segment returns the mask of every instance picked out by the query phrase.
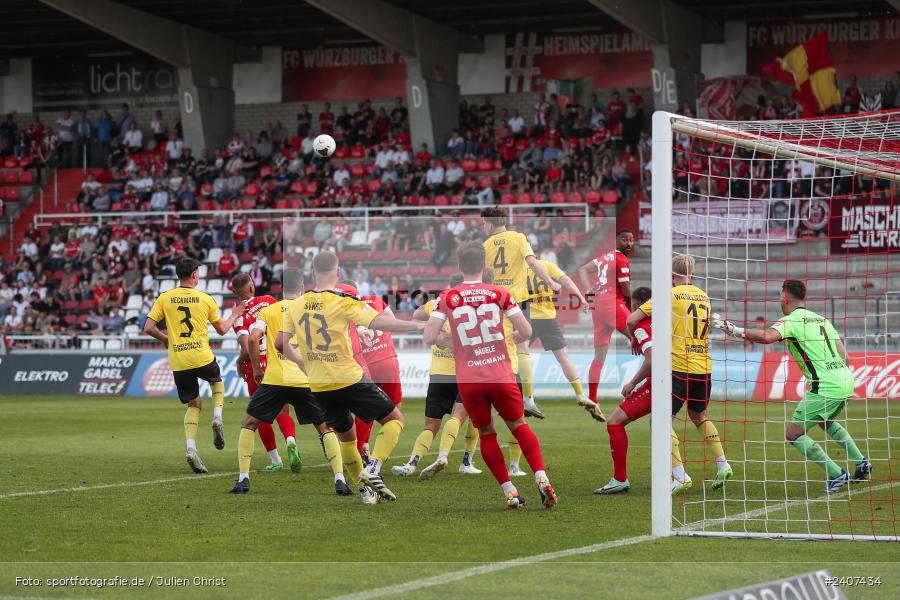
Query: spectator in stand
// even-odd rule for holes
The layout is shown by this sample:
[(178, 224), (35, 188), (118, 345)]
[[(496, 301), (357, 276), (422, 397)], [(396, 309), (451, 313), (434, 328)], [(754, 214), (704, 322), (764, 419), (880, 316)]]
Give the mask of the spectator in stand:
[(312, 116), (309, 110), (308, 104), (302, 104), (300, 110), (297, 114), (297, 137), (304, 138), (309, 134), (312, 128)]
[(5, 121), (0, 126), (0, 156), (8, 156), (13, 154), (18, 136), (18, 126), (12, 113), (7, 113)]
[(399, 143), (394, 145), (394, 149), (391, 156), (391, 161), (398, 167), (406, 165), (410, 162), (410, 157), (409, 153), (403, 145)]
[(450, 161), (445, 172), (445, 186), (450, 193), (457, 194), (462, 190), (465, 174), (459, 162)]
[(135, 117), (130, 112), (128, 104), (122, 104), (121, 107), (120, 113), (116, 120), (116, 133), (122, 138), (131, 128), (131, 123), (137, 124)]
[(415, 225), (412, 221), (408, 212), (403, 212), (401, 218), (396, 227), (396, 234), (394, 240), (394, 250), (398, 250), (405, 253), (409, 251), (411, 244), (416, 240), (416, 229)]
[(26, 132), (20, 130), (17, 135), (15, 144), (13, 151), (15, 158), (20, 160), (29, 156), (29, 146), (30, 146)]
[(168, 164), (170, 168), (177, 166), (182, 159), (185, 153), (185, 149), (184, 142), (178, 138), (176, 134), (172, 133), (166, 146), (166, 152), (168, 159)]
[(607, 117), (606, 116), (604, 104), (599, 99), (597, 93), (592, 93), (588, 104), (587, 111), (591, 127), (596, 127), (601, 122), (605, 122)]
[(365, 278), (360, 277), (354, 280), (355, 282), (358, 293), (361, 296), (368, 296), (372, 294), (371, 286), (370, 285)]
[(3, 334), (6, 335), (21, 333), (23, 322), (23, 318), (16, 306), (11, 306), (3, 321)]
[(223, 253), (218, 262), (217, 269), (219, 276), (225, 278), (229, 278), (237, 272), (239, 266), (238, 257), (234, 254), (229, 246), (223, 247)]
[(441, 221), (438, 231), (435, 236), (435, 249), (430, 263), (439, 269), (445, 265), (449, 260), (456, 247), (457, 242), (455, 236), (449, 229), (447, 221)]
[(428, 145), (425, 143), (421, 144), (419, 152), (415, 153), (414, 160), (421, 162), (421, 164), (425, 165), (429, 165), (431, 163), (432, 157), (428, 150)]
[(176, 202), (180, 210), (197, 210), (197, 203), (194, 192), (189, 182), (185, 181), (182, 185), (176, 196)]
[(545, 93), (540, 93), (537, 100), (533, 105), (534, 117), (534, 135), (539, 136), (547, 126), (551, 104), (547, 101)]
[(79, 111), (79, 117), (75, 124), (74, 128), (77, 152), (76, 151), (75, 162), (79, 165), (83, 163), (89, 166), (93, 165), (95, 161), (92, 150), (92, 140), (93, 126), (85, 110)]
[(526, 135), (527, 131), (525, 124), (525, 119), (520, 114), (518, 110), (513, 110), (512, 115), (508, 120), (507, 123), (513, 135), (517, 138), (521, 138)]
[(456, 160), (462, 157), (465, 147), (465, 140), (460, 135), (458, 130), (453, 130), (449, 139), (446, 145), (447, 153)]
[(247, 253), (251, 251), (254, 233), (254, 227), (249, 221), (249, 215), (245, 214), (241, 216), (240, 220), (233, 225), (231, 233), (232, 239), (232, 249), (236, 251), (240, 248), (243, 253)]
[(332, 176), (333, 181), (336, 186), (341, 186), (345, 180), (349, 180), (351, 176), (350, 172), (347, 167), (346, 163), (339, 163)]
[(99, 163), (104, 165), (108, 164), (109, 150), (114, 134), (114, 129), (115, 125), (109, 113), (105, 110), (102, 110), (95, 124), (97, 141), (99, 146), (98, 151), (98, 159)]
[(527, 148), (521, 153), (520, 162), (523, 167), (535, 166), (535, 165), (540, 164), (543, 157), (543, 152), (540, 147), (538, 147), (535, 140), (531, 139)]
[(375, 276), (372, 286), (372, 294), (382, 297), (384, 299), (388, 294), (389, 290), (387, 285), (383, 280), (382, 276)]
[(231, 171), (231, 174), (228, 178), (226, 188), (227, 197), (236, 200), (242, 195), (246, 180), (239, 170)]
[(125, 320), (122, 314), (119, 306), (113, 306), (108, 317), (103, 321), (103, 331), (105, 334), (118, 335), (123, 333), (125, 325)]
[(403, 102), (403, 98), (398, 96), (395, 100), (395, 104), (390, 113), (390, 119), (391, 135), (395, 136), (406, 128), (408, 112)]
[(308, 134), (301, 142), (301, 152), (303, 160), (308, 163), (312, 161), (314, 157), (313, 144), (316, 136), (311, 129)]
[[(353, 124), (353, 116), (349, 112), (347, 106), (343, 106), (340, 113), (334, 121), (336, 127), (340, 127), (345, 131), (349, 131)], [(320, 116), (320, 122), (321, 120), (321, 114)]]
[[(319, 127), (319, 132), (330, 134), (334, 131), (335, 116), (331, 109), (331, 104), (325, 101), (323, 111), (318, 115)], [(343, 110), (346, 111), (346, 106)]]
[(386, 212), (382, 217), (377, 229), (378, 235), (372, 243), (372, 249), (377, 250), (382, 247), (389, 250), (394, 246), (394, 237), (396, 229), (396, 223), (394, 222), (392, 213)]
[(368, 280), (369, 278), (369, 271), (365, 267), (364, 263), (360, 259), (356, 264), (352, 271), (350, 276), (354, 281), (359, 279)]
[(495, 108), (492, 102), (492, 98), (489, 96), (484, 96), (484, 104), (479, 107), (479, 125), (488, 125), (494, 123), (495, 112)]
[(64, 167), (72, 167), (75, 163), (74, 159), (75, 123), (71, 116), (71, 112), (67, 110), (57, 120), (57, 124), (59, 139), (60, 165)]
[(161, 182), (159, 182), (154, 185), (152, 194), (150, 198), (149, 210), (158, 212), (167, 210), (169, 203), (169, 193), (163, 186)]
[(96, 195), (93, 199), (91, 205), (94, 212), (110, 212), (112, 205), (112, 200), (109, 194), (107, 186), (100, 186)]
[(313, 233), (313, 237), (319, 249), (324, 248), (326, 242), (330, 240), (332, 236), (332, 227), (330, 222), (326, 217), (322, 217), (316, 225)]
[(39, 256), (39, 248), (32, 237), (26, 235), (23, 239), (23, 241), (19, 249), (19, 255), (26, 258), (31, 262), (38, 260)]
[(611, 100), (606, 104), (606, 113), (610, 124), (617, 124), (623, 120), (628, 105), (621, 99), (621, 92), (613, 91)]
[(441, 193), (444, 187), (445, 171), (444, 169), (436, 160), (432, 159), (430, 163), (430, 167), (426, 173), (425, 186), (430, 193)]
[(136, 122), (132, 120), (129, 125), (129, 128), (125, 134), (123, 140), (124, 145), (133, 152), (140, 152), (143, 147), (143, 135)]
[(150, 127), (154, 142), (156, 147), (160, 147), (167, 139), (168, 127), (163, 119), (162, 111), (157, 110), (150, 122)]
[(228, 154), (232, 157), (239, 157), (243, 152), (245, 148), (244, 142), (241, 138), (239, 132), (234, 131), (232, 135), (232, 139), (228, 142), (227, 148)]

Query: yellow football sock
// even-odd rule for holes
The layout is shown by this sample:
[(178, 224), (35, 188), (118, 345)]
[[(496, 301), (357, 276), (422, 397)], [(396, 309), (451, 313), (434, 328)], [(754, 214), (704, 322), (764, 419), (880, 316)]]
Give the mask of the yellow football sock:
[(519, 373), (522, 383), (523, 395), (527, 397), (533, 396), (533, 375), (530, 360), (530, 355), (527, 353), (518, 352)]
[(380, 429), (375, 441), (374, 447), (371, 454), (372, 458), (383, 463), (390, 457), (398, 442), (401, 433), (403, 429), (403, 422), (396, 419), (383, 424)]
[(451, 416), (445, 423), (442, 430), (439, 451), (443, 454), (448, 454), (453, 446), (458, 435), (461, 424), (458, 418)]
[(509, 440), (509, 446), (508, 451), (510, 462), (519, 462), (522, 454), (522, 451), (517, 439), (510, 431)]
[(362, 459), (357, 448), (356, 440), (347, 442), (341, 441), (340, 446), (343, 467), (349, 475), (352, 481), (357, 481), (360, 473), (364, 467), (363, 466)]
[(424, 429), (418, 436), (415, 441), (413, 452), (414, 455), (421, 457), (425, 455), (429, 450), (434, 438), (434, 433), (428, 429)]
[(184, 426), (185, 436), (187, 440), (195, 440), (197, 435), (198, 425), (201, 409), (197, 407), (188, 406), (184, 418)]
[(584, 394), (582, 383), (580, 378), (576, 377), (576, 378), (570, 381), (570, 383), (576, 395), (576, 396), (580, 396)]
[(470, 419), (467, 424), (467, 429), (465, 437), (465, 451), (469, 453), (475, 453), (479, 439), (479, 433), (476, 427), (472, 423)]
[(705, 420), (695, 425), (699, 432), (703, 435), (707, 448), (714, 458), (723, 457), (725, 453), (719, 437), (719, 434), (715, 425), (711, 421)]
[(211, 390), (214, 407), (218, 408), (222, 408), (224, 405), (224, 383), (225, 382), (221, 381), (211, 383)]
[(338, 474), (343, 472), (341, 446), (336, 434), (334, 431), (329, 431), (321, 436), (321, 440), (325, 457), (331, 467), (334, 474)]
[(676, 468), (683, 465), (683, 463), (680, 452), (680, 443), (679, 438), (673, 428), (671, 432), (672, 448), (671, 452), (672, 454), (672, 468)]
[(249, 473), (252, 459), (254, 453), (256, 433), (252, 430), (245, 428), (241, 428), (238, 443), (239, 465), (239, 472), (244, 473)]

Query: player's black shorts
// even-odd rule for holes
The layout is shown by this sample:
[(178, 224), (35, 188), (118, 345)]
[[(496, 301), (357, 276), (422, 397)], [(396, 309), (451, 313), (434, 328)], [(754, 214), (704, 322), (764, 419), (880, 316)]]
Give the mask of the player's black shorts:
[(247, 414), (261, 421), (271, 424), (282, 410), (285, 404), (293, 406), (299, 423), (317, 425), (326, 421), (324, 410), (308, 388), (287, 386), (282, 386), (262, 383), (258, 388), (250, 401), (246, 410)]
[(212, 362), (205, 366), (179, 371), (173, 371), (174, 380), (178, 394), (181, 403), (186, 404), (199, 397), (200, 393), (199, 382), (199, 378), (211, 383), (222, 381), (219, 365), (215, 359)]
[(556, 351), (566, 347), (565, 339), (556, 319), (531, 319), (532, 333), (530, 341), (540, 340), (544, 349), (548, 351)]
[(455, 376), (447, 375), (432, 375), (428, 385), (425, 402), (425, 414), (426, 418), (440, 419), (445, 415), (451, 414), (454, 403), (461, 402), (459, 395), (458, 387)]
[(710, 374), (693, 374), (672, 371), (672, 414), (677, 415), (686, 401), (689, 409), (696, 412), (700, 412), (706, 409), (710, 398), (712, 383)]
[(326, 421), (330, 427), (339, 433), (347, 432), (354, 424), (353, 414), (366, 423), (381, 420), (394, 410), (395, 406), (387, 395), (368, 378), (364, 376), (359, 382), (337, 390), (314, 392), (314, 395), (324, 410)]

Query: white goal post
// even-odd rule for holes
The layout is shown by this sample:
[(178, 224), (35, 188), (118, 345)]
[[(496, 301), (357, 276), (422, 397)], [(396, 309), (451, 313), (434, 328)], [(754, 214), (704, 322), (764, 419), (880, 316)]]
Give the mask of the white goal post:
[[(652, 534), (815, 539), (900, 540), (900, 480), (890, 476), (890, 460), (900, 452), (900, 435), (890, 430), (891, 419), (900, 419), (900, 400), (888, 391), (877, 397), (859, 392), (882, 358), (900, 352), (900, 348), (884, 348), (884, 295), (900, 293), (900, 110), (877, 113), (787, 121), (719, 122), (688, 118), (659, 111), (652, 118), (652, 204), (641, 228), (645, 237), (651, 233), (654, 351), (652, 357)], [(858, 388), (841, 418), (874, 466), (872, 479), (830, 495), (819, 494), (826, 480), (820, 469), (784, 440), (783, 429), (789, 422), (799, 384), (790, 378), (788, 398), (758, 397), (757, 377), (747, 374), (744, 380), (730, 372), (763, 374), (763, 363), (784, 349), (779, 343), (769, 349), (716, 335), (712, 378), (721, 380), (709, 409), (735, 473), (723, 490), (712, 491), (709, 478), (695, 476), (692, 488), (679, 498), (671, 494), (672, 310), (671, 259), (683, 251), (695, 256), (697, 286), (711, 285), (712, 310), (750, 327), (757, 313), (769, 326), (780, 316), (778, 300), (782, 280), (792, 278), (808, 281), (811, 309), (831, 319), (849, 349)], [(844, 206), (872, 207), (888, 231), (860, 231), (858, 237), (841, 241), (828, 233)], [(681, 448), (687, 469), (705, 469), (711, 460), (683, 408), (676, 419), (687, 419)], [(811, 435), (843, 466), (849, 464), (838, 446), (817, 428)]]

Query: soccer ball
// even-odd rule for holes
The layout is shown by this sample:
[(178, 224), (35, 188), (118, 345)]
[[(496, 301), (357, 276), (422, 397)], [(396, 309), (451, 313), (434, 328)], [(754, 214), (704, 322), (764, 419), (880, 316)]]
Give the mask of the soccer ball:
[(314, 139), (313, 146), (313, 150), (316, 155), (322, 158), (328, 158), (335, 152), (336, 146), (335, 140), (329, 135), (325, 134), (321, 134)]

